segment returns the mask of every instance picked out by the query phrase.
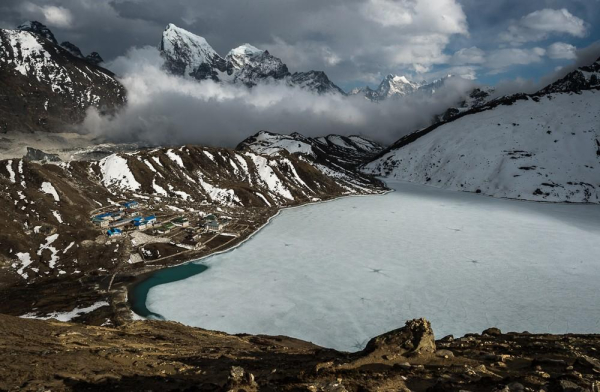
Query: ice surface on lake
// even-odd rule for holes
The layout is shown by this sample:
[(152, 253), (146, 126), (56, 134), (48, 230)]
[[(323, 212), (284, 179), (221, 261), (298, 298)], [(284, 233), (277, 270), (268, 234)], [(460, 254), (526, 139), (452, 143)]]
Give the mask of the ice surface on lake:
[(406, 319), (425, 317), (431, 321), (437, 338), (451, 333), (457, 336), (495, 326), (507, 331), (566, 333), (600, 332), (600, 205), (545, 204), (496, 199), (479, 195), (442, 190), (413, 184), (391, 183), (397, 192), (382, 196), (353, 197), (284, 211), (252, 239), (236, 250), (207, 259), (208, 270), (189, 279), (155, 287), (149, 293), (147, 305), (151, 311), (190, 325), (232, 333), (281, 334), (308, 340), (324, 346), (351, 351), (363, 348), (369, 338), (403, 325)]

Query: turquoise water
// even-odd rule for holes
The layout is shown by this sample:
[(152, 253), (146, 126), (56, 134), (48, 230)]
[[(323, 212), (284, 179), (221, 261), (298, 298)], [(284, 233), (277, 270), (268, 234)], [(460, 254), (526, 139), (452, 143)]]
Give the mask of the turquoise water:
[(163, 284), (171, 283), (183, 280), (206, 271), (208, 267), (202, 264), (188, 263), (177, 266), (160, 270), (153, 273), (148, 278), (137, 284), (130, 290), (129, 296), (130, 306), (135, 313), (146, 318), (165, 319), (160, 314), (150, 311), (146, 306), (147, 297), (150, 289)]

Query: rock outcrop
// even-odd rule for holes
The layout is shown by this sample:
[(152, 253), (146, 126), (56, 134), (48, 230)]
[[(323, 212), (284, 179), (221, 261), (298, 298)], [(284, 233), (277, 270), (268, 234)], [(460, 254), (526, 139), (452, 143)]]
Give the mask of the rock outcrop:
[(436, 346), (433, 332), (430, 322), (424, 319), (415, 319), (406, 322), (406, 325), (402, 328), (394, 330), (374, 338), (369, 341), (363, 352), (369, 354), (398, 356), (406, 356), (426, 354), (432, 354), (436, 352)]

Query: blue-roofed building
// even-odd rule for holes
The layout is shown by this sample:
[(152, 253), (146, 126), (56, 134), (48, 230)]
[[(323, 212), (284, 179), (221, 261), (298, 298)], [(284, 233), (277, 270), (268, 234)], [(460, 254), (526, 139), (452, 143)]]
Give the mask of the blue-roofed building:
[(144, 218), (144, 219), (148, 226), (154, 226), (157, 222), (157, 217), (156, 219), (155, 215), (151, 215)]
[(113, 212), (110, 214), (112, 219), (114, 220), (118, 220), (124, 217), (124, 213), (120, 211), (116, 212)]
[(139, 207), (139, 203), (137, 201), (133, 200), (134, 201), (129, 201), (120, 203), (122, 206), (128, 209), (135, 209)]
[(146, 222), (144, 221), (134, 221), (133, 224), (136, 229), (141, 230), (145, 230), (148, 226)]
[(120, 236), (122, 235), (122, 231), (120, 229), (114, 228), (112, 228), (107, 231), (107, 235), (110, 237)]

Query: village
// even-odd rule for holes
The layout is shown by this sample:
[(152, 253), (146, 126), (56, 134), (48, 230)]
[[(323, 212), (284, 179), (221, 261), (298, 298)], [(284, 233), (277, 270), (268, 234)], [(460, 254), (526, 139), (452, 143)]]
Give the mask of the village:
[(148, 263), (167, 261), (178, 256), (179, 260), (184, 253), (192, 255), (214, 252), (223, 248), (235, 241), (249, 229), (249, 222), (244, 222), (226, 215), (220, 207), (218, 211), (199, 211), (192, 209), (188, 211), (170, 206), (165, 207), (135, 200), (127, 200), (97, 209), (91, 214), (91, 223), (101, 231), (108, 244), (125, 238), (130, 239), (131, 247), (131, 253), (129, 263), (134, 264), (143, 262)]

